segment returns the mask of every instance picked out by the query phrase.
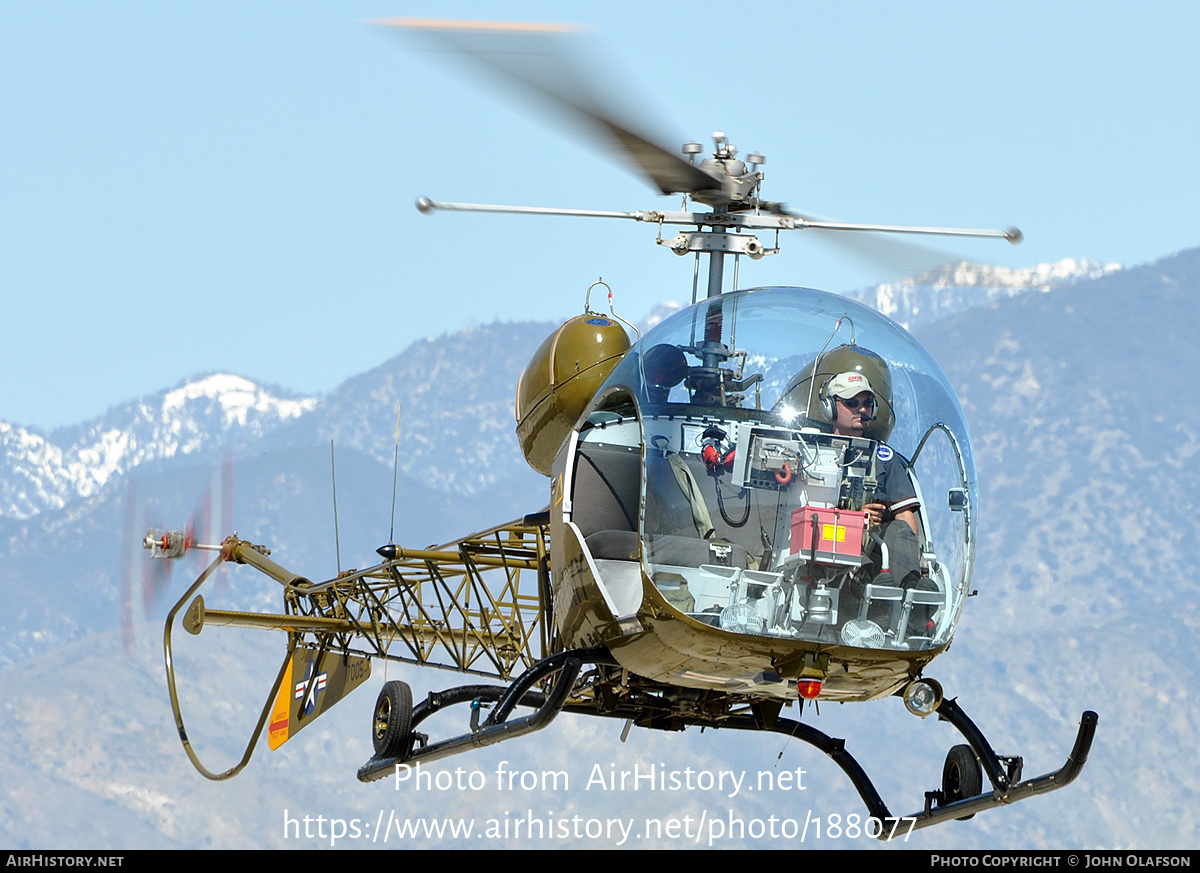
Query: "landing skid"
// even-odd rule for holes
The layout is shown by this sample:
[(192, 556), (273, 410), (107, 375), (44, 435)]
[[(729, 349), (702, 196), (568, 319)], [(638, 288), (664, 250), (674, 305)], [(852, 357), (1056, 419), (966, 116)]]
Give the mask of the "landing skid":
[[(358, 780), (368, 782), (394, 775), (397, 765), (432, 761), (537, 731), (549, 724), (564, 709), (628, 720), (628, 710), (606, 712), (569, 705), (583, 664), (615, 665), (609, 650), (599, 647), (564, 652), (542, 659), (508, 686), (466, 685), (431, 694), (408, 712), (393, 712), (396, 699), (412, 701), (406, 685), (399, 696), (385, 686), (375, 717), (376, 755), (358, 770)], [(680, 716), (675, 724), (759, 732), (769, 730), (805, 742), (827, 755), (848, 776), (879, 828), (874, 835), (885, 840), (952, 819), (966, 819), (981, 811), (1061, 788), (1073, 781), (1086, 763), (1098, 721), (1096, 712), (1084, 711), (1072, 750), (1062, 768), (1030, 780), (1022, 779), (1022, 758), (998, 756), (982, 732), (953, 699), (943, 699), (936, 710), (939, 720), (950, 722), (968, 742), (953, 748), (947, 757), (941, 789), (925, 792), (924, 809), (904, 817), (893, 815), (862, 767), (845, 748), (845, 742), (797, 720), (776, 717), (769, 723), (758, 715), (727, 714), (717, 719)], [(423, 721), (443, 708), (464, 703), (471, 704), (471, 732), (434, 743), (414, 729)], [(535, 707), (533, 714), (508, 720), (517, 705)], [(535, 686), (557, 675), (549, 692), (535, 690)], [(488, 717), (481, 724), (479, 713), (483, 704), (494, 704)], [(984, 773), (992, 785), (990, 791), (981, 790)], [(402, 728), (398, 734), (393, 718), (399, 718)]]
[[(813, 727), (791, 719), (778, 719), (767, 729), (790, 736), (812, 745), (832, 759), (850, 779), (867, 807), (870, 816), (881, 823), (878, 837), (885, 840), (952, 819), (964, 819), (984, 810), (1013, 803), (1033, 795), (1049, 792), (1065, 786), (1077, 777), (1087, 760), (1098, 721), (1096, 712), (1086, 710), (1082, 715), (1074, 746), (1062, 768), (1031, 780), (1021, 780), (1022, 761), (1018, 757), (998, 757), (980, 730), (953, 700), (945, 699), (936, 711), (940, 720), (947, 721), (967, 739), (971, 751), (991, 783), (993, 790), (959, 798), (949, 797), (944, 778), (943, 788), (925, 793), (925, 805), (921, 811), (902, 817), (893, 816), (859, 763), (845, 748), (845, 740), (831, 737)], [(765, 728), (751, 717), (725, 720), (720, 727), (742, 730), (760, 731)], [(947, 758), (947, 770), (953, 758)]]

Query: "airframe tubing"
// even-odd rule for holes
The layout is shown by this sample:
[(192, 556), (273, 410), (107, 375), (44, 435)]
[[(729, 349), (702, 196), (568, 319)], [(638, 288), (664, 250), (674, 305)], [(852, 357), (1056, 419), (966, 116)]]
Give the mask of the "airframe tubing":
[(252, 756), (255, 745), (270, 714), (274, 700), (282, 683), (298, 639), (294, 633), (288, 633), (288, 647), (282, 663), (242, 757), (235, 766), (220, 773), (209, 771), (200, 761), (191, 746), (184, 724), (178, 699), (173, 663), (173, 655), (171, 637), (173, 624), (176, 616), (183, 606), (209, 578), (221, 563), (229, 559), (230, 552), (223, 548), (221, 553), (201, 574), (171, 609), (166, 618), (163, 638), (165, 665), (171, 705), (179, 736), (187, 755), (197, 770), (205, 777), (214, 781), (222, 781), (237, 775), (246, 765)]
[[(493, 697), (498, 703), (480, 730), (426, 746), (403, 757), (373, 758), (360, 768), (357, 775), (360, 781), (369, 782), (391, 775), (400, 764), (441, 759), (473, 747), (480, 748), (540, 730), (550, 724), (565, 707), (583, 663), (594, 663), (598, 658), (608, 662), (607, 650), (602, 649), (585, 649), (561, 652), (546, 658), (523, 674), (506, 688), (469, 686), (471, 697), (461, 697), (455, 688), (441, 694), (449, 699), (426, 703), (427, 710), (416, 714), (422, 720), (446, 703), (456, 703), (479, 697)], [(533, 714), (511, 721), (506, 721), (508, 714), (527, 695), (534, 684), (557, 671), (559, 675), (553, 688)], [(472, 692), (494, 690), (497, 695)]]

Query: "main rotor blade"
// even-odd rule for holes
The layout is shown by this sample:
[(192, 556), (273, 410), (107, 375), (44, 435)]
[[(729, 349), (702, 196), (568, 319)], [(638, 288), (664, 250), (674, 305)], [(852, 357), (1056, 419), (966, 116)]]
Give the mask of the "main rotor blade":
[[(881, 269), (898, 277), (912, 276), (961, 259), (948, 250), (921, 244), (893, 235), (878, 233), (851, 233), (815, 228), (811, 230), (815, 238), (844, 252), (846, 256)], [(825, 221), (829, 220), (807, 215), (801, 215), (806, 220)]]
[[(792, 211), (781, 204), (770, 204), (779, 213), (793, 216), (810, 223), (805, 232), (843, 251), (848, 257), (883, 269), (899, 277), (913, 278), (965, 260), (963, 256), (948, 249), (921, 244), (889, 232), (870, 230), (864, 225), (849, 225), (826, 217)], [(1023, 238), (1019, 230), (1011, 228), (1006, 231), (962, 231), (953, 235), (1002, 237), (1015, 245)], [(933, 232), (935, 228), (906, 228), (906, 232)], [(848, 228), (858, 232), (843, 232)]]
[(719, 190), (722, 183), (676, 154), (657, 144), (649, 134), (636, 130), (637, 126), (611, 107), (606, 106), (568, 58), (568, 52), (579, 44), (570, 40), (583, 29), (574, 25), (402, 18), (392, 18), (373, 22), (383, 26), (421, 33), (492, 73), (498, 73), (525, 92), (547, 101), (560, 117), (564, 115), (599, 129), (608, 136), (614, 149), (624, 154), (646, 178), (664, 194)]

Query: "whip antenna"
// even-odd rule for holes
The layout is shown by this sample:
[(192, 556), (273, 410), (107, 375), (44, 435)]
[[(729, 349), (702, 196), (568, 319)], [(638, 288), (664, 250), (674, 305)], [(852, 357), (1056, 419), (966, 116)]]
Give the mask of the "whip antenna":
[(331, 438), (330, 444), (331, 450), (331, 473), (333, 496), (333, 509), (335, 529), (335, 545), (337, 564), (337, 571), (339, 575), (341, 574), (340, 547), (336, 493), (336, 472), (334, 450), (334, 442)]
[(389, 535), (389, 544), (394, 544), (394, 528), (398, 471), (398, 461), (400, 434), (401, 412), (401, 404), (397, 403), (397, 420), (395, 446), (393, 488), (391, 519), (391, 527)]

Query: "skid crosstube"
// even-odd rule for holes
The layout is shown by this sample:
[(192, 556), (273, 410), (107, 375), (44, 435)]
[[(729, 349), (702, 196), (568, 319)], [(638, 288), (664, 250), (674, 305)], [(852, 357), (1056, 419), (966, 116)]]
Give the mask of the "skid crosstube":
[[(413, 708), (413, 727), (446, 706), (483, 700), (496, 703), (490, 714), (479, 727), (466, 734), (423, 746), (402, 757), (374, 757), (360, 768), (357, 775), (360, 781), (369, 782), (392, 775), (399, 764), (434, 761), (474, 748), (480, 748), (540, 730), (552, 722), (567, 704), (583, 664), (616, 664), (606, 648), (599, 647), (561, 652), (541, 660), (507, 687), (480, 685), (459, 686), (440, 693), (430, 693), (427, 699)], [(534, 713), (509, 721), (508, 717), (518, 704), (537, 706)], [(549, 693), (533, 691), (534, 685), (557, 673), (558, 675)]]

